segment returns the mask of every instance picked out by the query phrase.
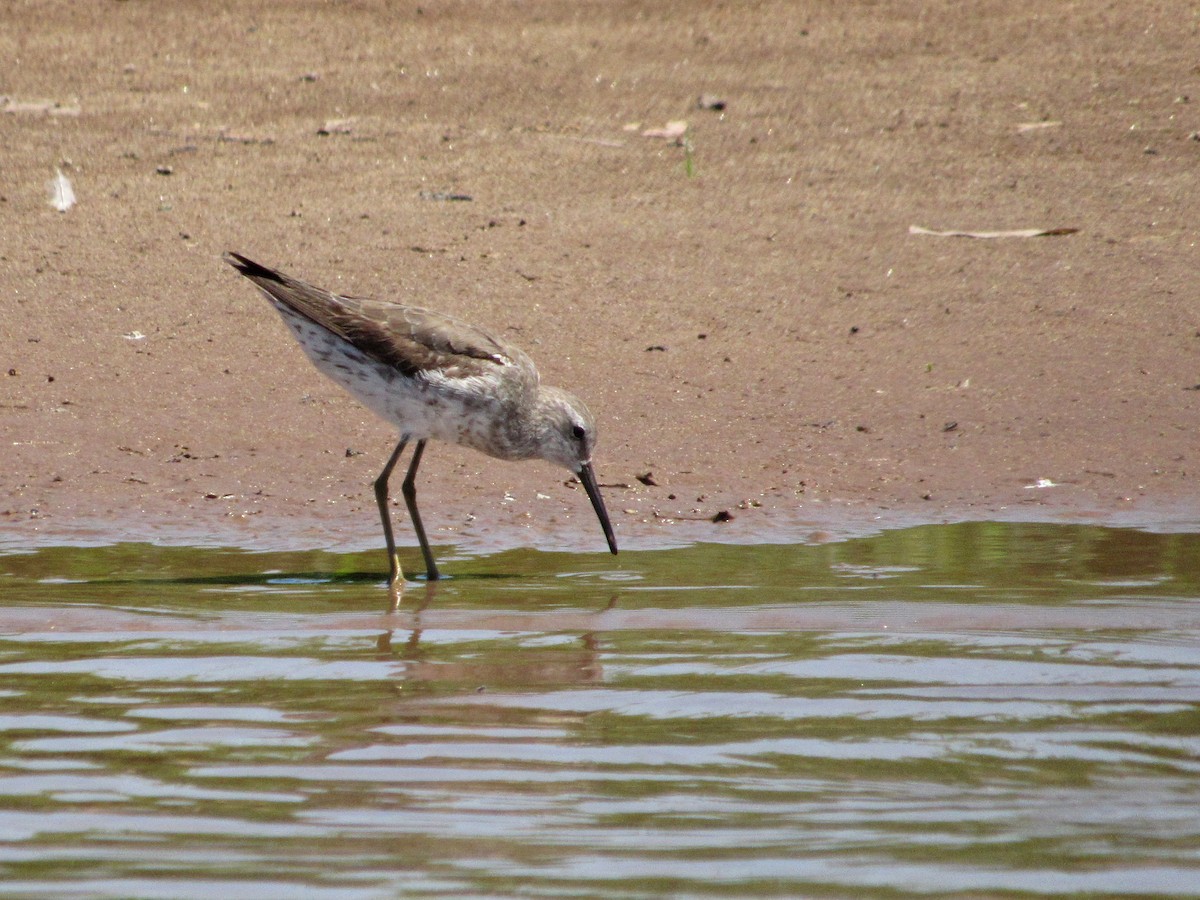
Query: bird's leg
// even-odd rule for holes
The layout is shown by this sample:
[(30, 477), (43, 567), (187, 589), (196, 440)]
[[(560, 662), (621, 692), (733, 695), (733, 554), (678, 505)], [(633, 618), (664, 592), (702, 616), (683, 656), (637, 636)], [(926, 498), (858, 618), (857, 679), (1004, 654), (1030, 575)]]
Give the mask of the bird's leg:
[(429, 545), (417, 505), (416, 498), (415, 476), (427, 441), (423, 438), (416, 445), (402, 489), (410, 517), (420, 543), (426, 566), (428, 581), (438, 580), (440, 576)]
[(389, 561), (389, 593), (393, 609), (398, 605), (403, 589), (403, 576), (395, 546), (393, 530), (389, 511), (388, 480), (409, 439), (407, 435), (401, 438), (374, 484), (374, 490), (383, 527)]

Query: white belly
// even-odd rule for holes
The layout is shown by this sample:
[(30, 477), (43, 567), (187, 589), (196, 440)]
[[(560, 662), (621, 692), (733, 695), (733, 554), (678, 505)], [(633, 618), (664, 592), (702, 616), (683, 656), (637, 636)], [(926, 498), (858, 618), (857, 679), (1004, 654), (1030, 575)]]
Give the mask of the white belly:
[(507, 414), (495, 381), (480, 377), (449, 380), (432, 376), (407, 376), (396, 369), (371, 359), (348, 342), (287, 308), (276, 307), (314, 365), (363, 404), (412, 439), (433, 439), (466, 445), (501, 458), (512, 458), (504, 437), (504, 420)]

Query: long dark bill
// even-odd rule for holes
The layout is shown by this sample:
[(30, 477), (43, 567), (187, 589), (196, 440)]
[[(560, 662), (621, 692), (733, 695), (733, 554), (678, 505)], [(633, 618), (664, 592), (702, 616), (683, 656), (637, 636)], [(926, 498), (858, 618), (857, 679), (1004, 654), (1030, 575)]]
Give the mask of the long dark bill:
[(605, 506), (597, 485), (591, 463), (584, 463), (576, 474), (583, 485), (597, 515), (601, 525), (610, 550), (614, 555), (618, 553), (615, 538)]

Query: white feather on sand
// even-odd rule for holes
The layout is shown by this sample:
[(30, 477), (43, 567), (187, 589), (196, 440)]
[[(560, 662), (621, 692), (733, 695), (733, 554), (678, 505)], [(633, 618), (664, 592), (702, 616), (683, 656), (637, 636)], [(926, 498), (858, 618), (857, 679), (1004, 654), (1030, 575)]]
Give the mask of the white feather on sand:
[(51, 196), (51, 204), (60, 212), (67, 212), (76, 202), (76, 197), (70, 181), (60, 169), (56, 168), (54, 177), (49, 184)]

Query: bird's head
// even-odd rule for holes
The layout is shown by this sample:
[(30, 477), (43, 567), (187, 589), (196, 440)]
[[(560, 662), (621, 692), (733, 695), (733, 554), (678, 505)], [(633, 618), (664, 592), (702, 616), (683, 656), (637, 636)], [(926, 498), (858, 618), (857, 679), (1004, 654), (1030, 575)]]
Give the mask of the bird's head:
[(538, 454), (541, 458), (564, 467), (575, 473), (584, 487), (600, 522), (612, 554), (617, 554), (617, 546), (609, 518), (592, 469), (591, 458), (596, 442), (596, 428), (594, 418), (581, 400), (567, 392), (556, 388), (542, 387), (538, 414), (536, 422)]

